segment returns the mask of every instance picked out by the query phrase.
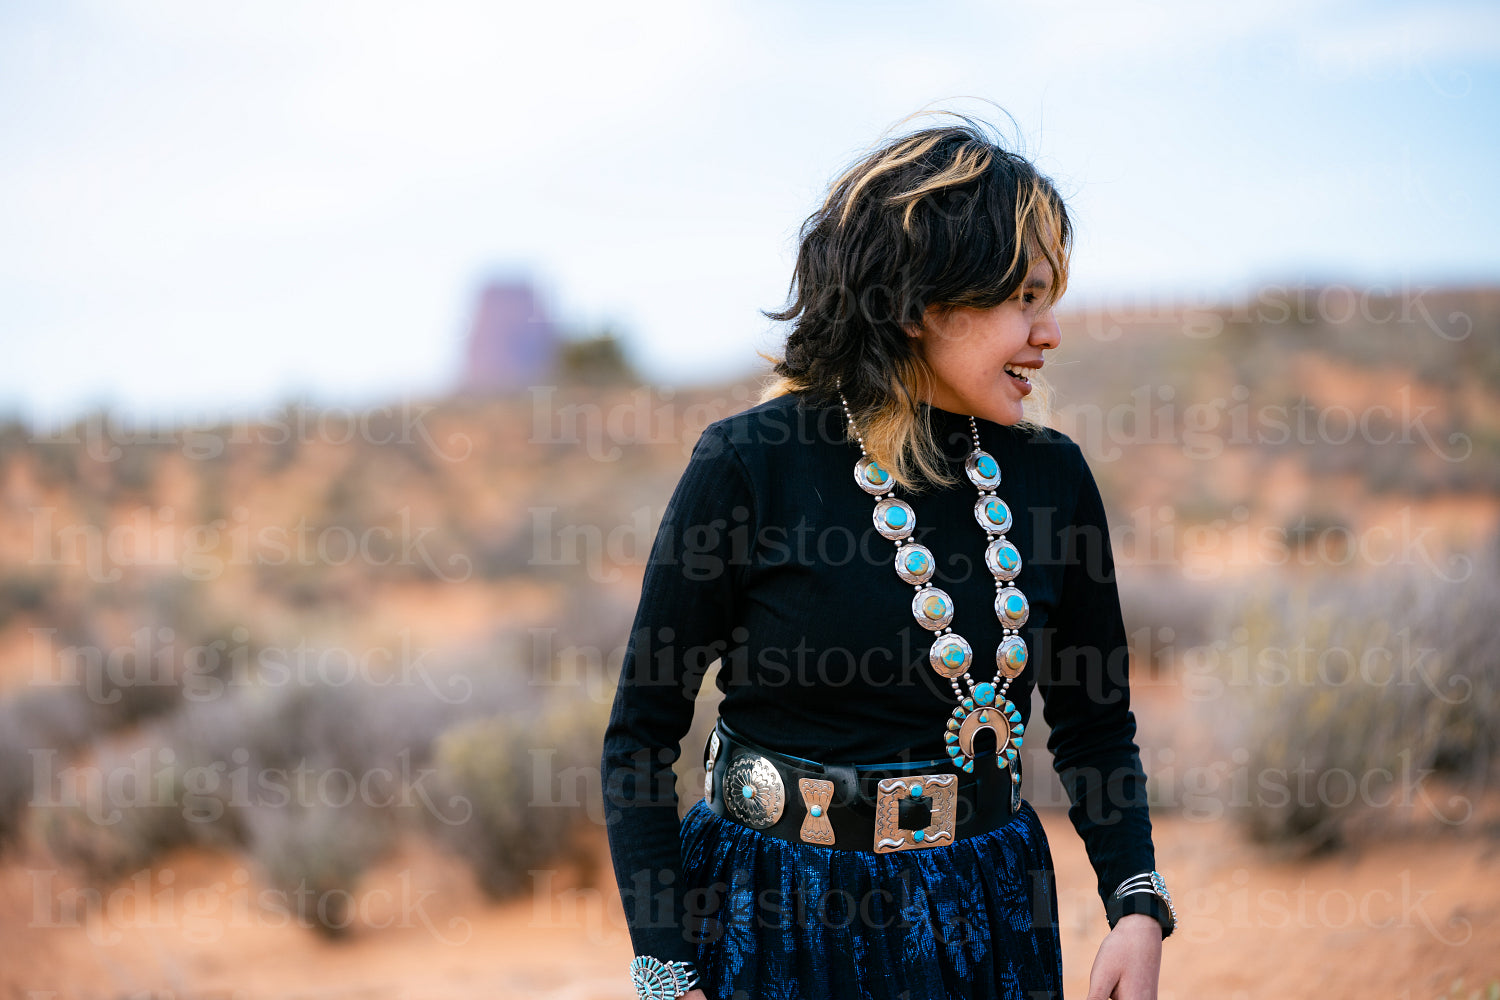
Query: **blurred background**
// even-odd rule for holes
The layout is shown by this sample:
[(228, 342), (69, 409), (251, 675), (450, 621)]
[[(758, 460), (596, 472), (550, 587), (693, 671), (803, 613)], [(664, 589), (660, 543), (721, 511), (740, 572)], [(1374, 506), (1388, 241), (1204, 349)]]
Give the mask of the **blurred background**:
[[(0, 864), (0, 996), (629, 998), (629, 950), (602, 829), (597, 752), (651, 542), (669, 493), (704, 425), (750, 406), (785, 330), (759, 314), (784, 304), (800, 225), (831, 178), (903, 117), (934, 103), (993, 121), (1058, 184), (1079, 235), (1053, 374), (1057, 424), (1084, 447), (1106, 496), (1133, 651), (1133, 698), (1154, 806), (1158, 863), (1174, 892), (1182, 928), (1164, 947), (1162, 997), (1500, 998), (1500, 807), (1494, 781), (1500, 702), (1500, 205), (1495, 183), (1500, 15), (1491, 3), (1270, 2), (1231, 8), (1190, 4), (570, 4), (8, 3), (0, 13)], [(1067, 990), (1081, 996), (1106, 922), (1045, 758), (1025, 768), (1059, 866)], [(683, 809), (696, 799), (712, 697), (705, 693), (680, 771)]]

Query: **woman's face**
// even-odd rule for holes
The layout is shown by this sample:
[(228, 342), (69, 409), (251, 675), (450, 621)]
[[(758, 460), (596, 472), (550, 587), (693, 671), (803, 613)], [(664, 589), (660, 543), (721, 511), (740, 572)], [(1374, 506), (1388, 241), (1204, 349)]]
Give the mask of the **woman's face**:
[(935, 387), (927, 403), (943, 410), (980, 417), (1005, 425), (1015, 424), (1023, 418), (1022, 400), (1032, 389), (1024, 374), (1042, 368), (1044, 350), (1058, 347), (1062, 334), (1050, 308), (1041, 312), (1035, 305), (1050, 281), (1050, 266), (1044, 259), (1034, 266), (1020, 291), (1000, 305), (985, 309), (960, 307), (941, 317), (931, 306), (927, 311), (923, 329), (907, 331), (917, 339), (917, 348), (935, 375)]

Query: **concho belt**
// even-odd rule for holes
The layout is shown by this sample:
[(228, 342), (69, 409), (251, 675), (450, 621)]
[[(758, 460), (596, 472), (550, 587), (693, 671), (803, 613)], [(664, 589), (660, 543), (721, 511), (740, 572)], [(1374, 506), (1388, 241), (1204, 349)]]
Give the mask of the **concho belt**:
[(741, 737), (719, 719), (705, 749), (705, 799), (711, 811), (774, 837), (817, 846), (884, 853), (941, 847), (994, 829), (1009, 821), (1020, 808), (1019, 784), (995, 767), (961, 771), (948, 759), (873, 765), (828, 764), (780, 753)]

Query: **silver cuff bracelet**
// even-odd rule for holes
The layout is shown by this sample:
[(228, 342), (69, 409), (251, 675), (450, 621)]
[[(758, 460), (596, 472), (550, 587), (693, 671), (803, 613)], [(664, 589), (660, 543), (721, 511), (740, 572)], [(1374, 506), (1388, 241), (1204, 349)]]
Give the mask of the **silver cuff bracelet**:
[(1121, 900), (1127, 896), (1143, 893), (1147, 893), (1159, 896), (1167, 907), (1170, 923), (1165, 929), (1168, 933), (1176, 927), (1177, 917), (1175, 908), (1162, 876), (1158, 871), (1153, 870), (1134, 875), (1124, 880), (1116, 889), (1112, 895), (1113, 900)]

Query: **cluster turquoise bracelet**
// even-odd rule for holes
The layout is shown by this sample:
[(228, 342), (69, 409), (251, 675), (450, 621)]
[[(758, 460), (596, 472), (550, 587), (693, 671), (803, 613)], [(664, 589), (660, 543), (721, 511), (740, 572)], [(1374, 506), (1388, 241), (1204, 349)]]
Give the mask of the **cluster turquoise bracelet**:
[(683, 961), (665, 962), (650, 956), (636, 956), (631, 965), (631, 978), (640, 1000), (679, 1000), (698, 984), (697, 974), (692, 963)]

